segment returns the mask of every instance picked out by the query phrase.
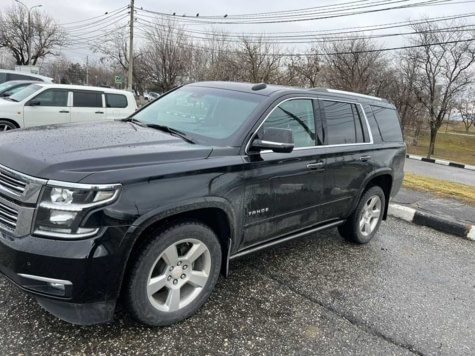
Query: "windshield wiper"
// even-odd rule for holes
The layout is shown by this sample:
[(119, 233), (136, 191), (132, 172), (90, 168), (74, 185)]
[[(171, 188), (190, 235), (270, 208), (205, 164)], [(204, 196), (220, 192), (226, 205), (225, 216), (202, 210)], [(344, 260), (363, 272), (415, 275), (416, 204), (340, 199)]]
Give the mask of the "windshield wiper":
[(2, 99), (11, 101), (16, 102), (17, 102), (19, 101), (10, 97), (2, 97)]
[[(192, 144), (196, 144), (196, 141), (189, 137), (183, 132), (164, 125), (154, 124), (145, 124), (145, 126), (151, 128), (155, 129), (172, 134), (181, 138), (185, 141)], [(143, 122), (140, 123), (144, 124)]]
[(125, 122), (130, 122), (134, 124), (138, 125), (142, 127), (147, 127), (155, 129), (172, 134), (181, 138), (185, 141), (189, 143), (196, 144), (195, 140), (189, 137), (183, 132), (173, 128), (164, 125), (156, 124), (149, 124), (143, 121), (136, 119), (132, 117), (133, 118), (128, 118), (121, 120)]
[(142, 127), (146, 127), (147, 125), (143, 122), (134, 118), (127, 118), (119, 120), (125, 122), (130, 122), (137, 125)]

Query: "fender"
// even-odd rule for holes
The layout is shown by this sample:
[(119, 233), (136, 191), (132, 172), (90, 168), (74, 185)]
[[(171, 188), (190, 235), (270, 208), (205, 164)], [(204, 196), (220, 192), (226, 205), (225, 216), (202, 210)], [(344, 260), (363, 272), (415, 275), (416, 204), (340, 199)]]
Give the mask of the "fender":
[(166, 205), (150, 211), (136, 219), (126, 232), (123, 243), (128, 245), (124, 249), (124, 254), (121, 259), (122, 260), (119, 285), (116, 291), (118, 293), (123, 286), (125, 274), (133, 248), (141, 234), (149, 227), (155, 223), (168, 217), (178, 214), (205, 208), (218, 208), (224, 211), (229, 220), (231, 235), (223, 239), (224, 245), (222, 251), (223, 255), (222, 268), (222, 272), (226, 277), (228, 272), (230, 249), (234, 245), (233, 240), (235, 233), (235, 214), (230, 202), (220, 197), (209, 196), (200, 198), (181, 201)]
[(127, 232), (128, 233), (138, 236), (147, 228), (153, 224), (168, 217), (182, 213), (205, 208), (218, 208), (224, 211), (228, 217), (230, 223), (231, 235), (229, 238), (233, 238), (235, 230), (235, 214), (230, 202), (221, 197), (208, 196), (201, 198), (193, 199), (181, 201), (166, 205), (160, 207), (152, 210), (136, 219)]
[[(364, 192), (364, 188), (367, 186), (370, 181), (379, 176), (388, 175), (392, 176), (391, 177), (391, 184), (392, 186), (393, 173), (392, 169), (391, 169), (387, 167), (383, 168), (380, 168), (375, 170), (369, 175), (364, 180), (358, 195), (358, 199), (355, 199), (355, 201), (353, 204), (351, 211), (353, 212), (356, 208), (359, 203), (362, 196)], [(387, 199), (384, 209), (383, 219), (386, 219), (389, 203), (389, 197), (388, 195)], [(390, 195), (391, 188), (390, 186), (389, 194)]]

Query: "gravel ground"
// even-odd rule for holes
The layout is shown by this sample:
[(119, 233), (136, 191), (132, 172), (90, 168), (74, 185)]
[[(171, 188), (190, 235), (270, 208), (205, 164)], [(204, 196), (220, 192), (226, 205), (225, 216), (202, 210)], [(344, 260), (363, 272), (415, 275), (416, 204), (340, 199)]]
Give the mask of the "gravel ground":
[(207, 303), (195, 316), (181, 323), (165, 328), (149, 328), (138, 324), (119, 311), (111, 324), (86, 327), (74, 326), (58, 320), (41, 309), (34, 300), (11, 285), (4, 277), (0, 277), (0, 355), (313, 355), (317, 354), (332, 355), (471, 355), (475, 349), (475, 339), (471, 334), (475, 327), (475, 313), (472, 308), (475, 285), (475, 243), (467, 241), (393, 219), (383, 223), (377, 237), (369, 245), (357, 246), (346, 242), (333, 230), (258, 253), (232, 262), (230, 278), (221, 278)]

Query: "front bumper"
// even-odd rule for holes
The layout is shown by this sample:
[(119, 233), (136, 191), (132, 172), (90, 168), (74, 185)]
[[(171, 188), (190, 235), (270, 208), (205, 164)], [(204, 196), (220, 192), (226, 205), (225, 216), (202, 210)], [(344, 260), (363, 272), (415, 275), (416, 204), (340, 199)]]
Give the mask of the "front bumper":
[(47, 310), (56, 316), (69, 322), (84, 325), (106, 322), (112, 319), (116, 302), (119, 295), (126, 258), (123, 250), (126, 227), (109, 227), (101, 229), (98, 235), (89, 239), (77, 240), (56, 240), (36, 237), (29, 235), (20, 238), (11, 236), (7, 232), (0, 230), (0, 272), (23, 290), (37, 298), (39, 303)]

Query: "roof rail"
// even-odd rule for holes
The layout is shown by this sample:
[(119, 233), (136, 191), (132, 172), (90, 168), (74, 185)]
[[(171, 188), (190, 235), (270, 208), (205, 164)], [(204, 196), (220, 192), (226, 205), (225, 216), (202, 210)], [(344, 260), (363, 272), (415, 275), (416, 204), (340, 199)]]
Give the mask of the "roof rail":
[(372, 100), (376, 100), (384, 102), (388, 102), (386, 99), (373, 96), (369, 95), (361, 94), (347, 91), (332, 89), (325, 88), (319, 87), (315, 87), (317, 88), (311, 88), (308, 90), (319, 92), (323, 92), (341, 94), (360, 97), (365, 98)]

